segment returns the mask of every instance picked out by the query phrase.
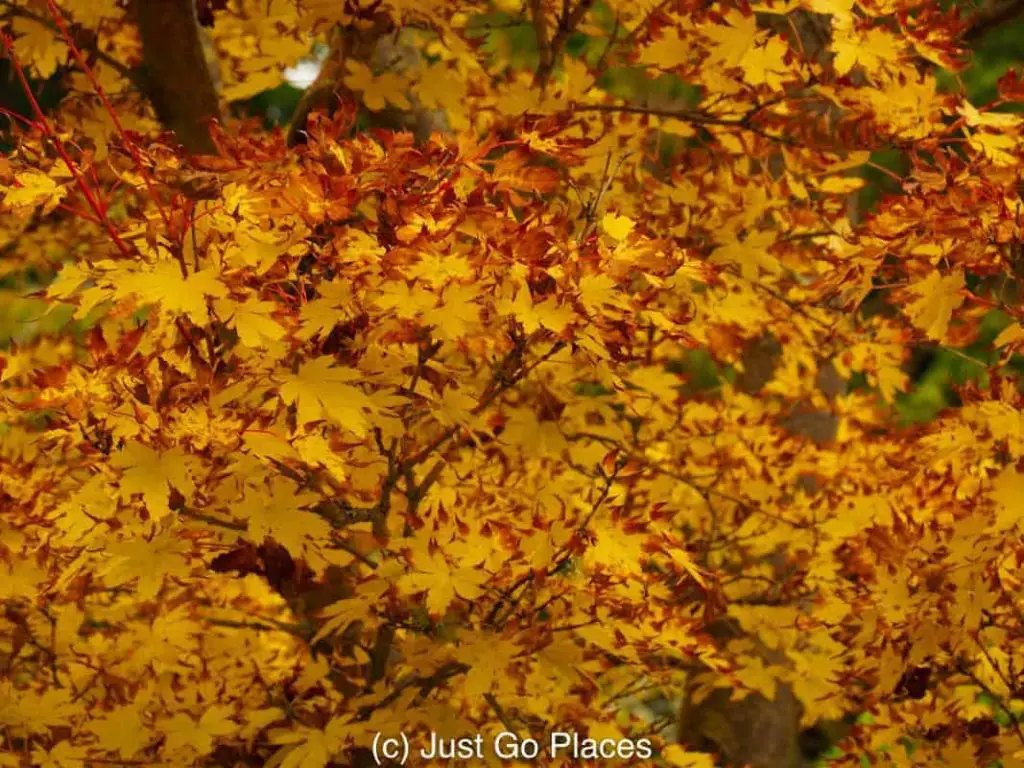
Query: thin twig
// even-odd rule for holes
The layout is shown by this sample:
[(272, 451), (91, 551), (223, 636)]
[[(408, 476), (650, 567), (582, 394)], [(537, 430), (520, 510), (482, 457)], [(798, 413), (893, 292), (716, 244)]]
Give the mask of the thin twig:
[[(471, 415), (477, 415), (487, 408), (491, 403), (522, 380), (541, 364), (546, 361), (565, 348), (566, 342), (559, 340), (545, 354), (529, 365), (522, 368), (517, 372), (505, 378), (490, 388), (490, 390), (471, 411)], [(417, 453), (402, 462), (400, 476), (404, 473), (406, 468), (420, 464), (442, 445), (452, 438), (458, 431), (460, 427), (456, 425), (448, 428)]]
[(469, 670), (470, 666), (460, 662), (447, 662), (432, 674), (428, 676), (411, 675), (397, 682), (391, 692), (376, 704), (366, 705), (359, 710), (353, 720), (355, 722), (364, 722), (370, 719), (373, 713), (388, 706), (396, 701), (404, 691), (411, 687), (416, 686), (420, 687), (420, 696), (425, 697), (434, 689), (450, 678)]
[[(145, 82), (142, 73), (125, 65), (99, 48), (97, 43), (90, 43), (76, 39), (76, 45), (87, 52), (99, 61), (110, 67), (127, 79), (142, 92), (145, 92)], [(5, 16), (11, 18), (22, 18), (30, 20), (48, 29), (56, 34), (60, 34), (60, 28), (51, 20), (24, 7), (15, 5), (9, 0), (0, 0), (0, 6), (7, 9)], [(66, 17), (66, 12), (62, 12)]]
[[(698, 125), (731, 127), (750, 132), (772, 141), (788, 145), (795, 145), (797, 142), (789, 137), (774, 135), (752, 124), (753, 115), (749, 113), (740, 118), (725, 118), (694, 110), (652, 107), (630, 104), (578, 104), (573, 107), (575, 113), (593, 112), (633, 114), (676, 119)], [(755, 113), (764, 110), (761, 106)]]
[(1015, 731), (1019, 740), (1024, 744), (1024, 732), (1016, 716), (1005, 702), (1001, 696), (995, 692), (983, 681), (964, 663), (960, 662), (957, 666), (958, 671), (967, 677), (986, 694), (1007, 717)]
[(580, 0), (574, 9), (570, 10), (566, 1), (554, 35), (549, 40), (542, 7), (542, 0), (530, 0), (531, 14), (537, 36), (538, 48), (540, 55), (540, 64), (534, 75), (534, 85), (544, 89), (562, 52), (564, 45), (577, 26), (594, 4), (596, 0)]
[[(69, 47), (75, 59), (99, 97), (121, 138), (146, 186), (151, 198), (156, 206), (166, 227), (171, 228), (170, 220), (155, 190), (150, 173), (143, 163), (137, 148), (124, 129), (115, 110), (91, 68), (84, 59), (71, 34), (54, 0), (46, 0), (53, 20)], [(184, 257), (180, 250), (177, 255), (183, 277), (188, 277), (188, 272)]]
[(497, 701), (492, 693), (484, 693), (484, 699), (494, 711), (497, 716), (508, 732), (516, 733), (517, 731), (508, 715)]
[(106, 212), (106, 207), (87, 184), (78, 167), (71, 159), (66, 150), (64, 144), (43, 112), (29, 84), (19, 59), (14, 51), (13, 40), (6, 34), (1, 34), (3, 47), (14, 68), (17, 77), (26, 96), (29, 100), (40, 127), (45, 135), (52, 141), (58, 153), (72, 175), (76, 184), (122, 255), (127, 258), (133, 258), (133, 253), (114, 227)]

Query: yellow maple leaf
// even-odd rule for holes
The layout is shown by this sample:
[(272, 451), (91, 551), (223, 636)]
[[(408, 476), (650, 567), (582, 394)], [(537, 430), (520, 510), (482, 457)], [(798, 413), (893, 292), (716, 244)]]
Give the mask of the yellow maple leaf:
[(375, 295), (373, 300), (376, 305), (382, 308), (392, 310), (399, 319), (413, 319), (432, 308), (436, 300), (436, 294), (428, 290), (424, 290), (417, 281), (412, 288), (406, 281), (390, 281), (382, 284), (379, 294)]
[(705, 573), (694, 560), (690, 552), (682, 543), (676, 542), (666, 542), (664, 550), (676, 565), (684, 571), (700, 585), (705, 588), (707, 584), (707, 577)]
[[(35, 734), (45, 733), (47, 729), (68, 725), (76, 709), (67, 690), (51, 689), (38, 693), (31, 689), (19, 687), (7, 680), (0, 680), (0, 721), (11, 730), (24, 731)], [(0, 594), (0, 600), (8, 596)], [(0, 586), (5, 583), (0, 579)]]
[(241, 304), (228, 300), (218, 300), (214, 305), (218, 315), (229, 327), (233, 327), (238, 334), (240, 342), (245, 346), (251, 348), (265, 348), (268, 342), (280, 340), (285, 334), (285, 330), (272, 316), (279, 306), (272, 302), (252, 299)]
[(431, 615), (442, 616), (456, 595), (467, 600), (473, 600), (483, 594), (482, 584), (487, 580), (487, 574), (476, 568), (451, 568), (443, 555), (421, 555), (415, 563), (416, 570), (403, 576), (399, 581), (399, 586), (410, 593), (427, 592), (426, 606)]
[(186, 577), (192, 568), (188, 559), (190, 548), (189, 541), (176, 537), (179, 532), (175, 527), (168, 527), (150, 540), (143, 538), (130, 539), (110, 545), (107, 550), (109, 561), (101, 570), (107, 582), (114, 587), (138, 579), (136, 593), (139, 599), (147, 600), (157, 595), (166, 577)]
[(32, 767), (37, 768), (72, 768), (85, 762), (86, 756), (86, 750), (80, 747), (73, 746), (70, 740), (63, 740), (51, 749), (47, 750), (40, 747), (35, 747), (32, 752)]
[(695, 55), (692, 35), (686, 34), (680, 34), (680, 29), (676, 26), (670, 26), (662, 32), (660, 38), (652, 41), (640, 49), (639, 63), (665, 69), (671, 69), (689, 63)]
[(270, 742), (274, 744), (286, 744), (272, 759), (273, 763), (281, 768), (325, 768), (333, 755), (342, 749), (345, 743), (346, 732), (351, 726), (347, 726), (347, 718), (337, 717), (332, 719), (324, 730), (315, 729), (304, 726), (299, 726), (288, 729), (276, 729), (270, 732)]
[(224, 705), (215, 705), (208, 708), (197, 722), (192, 716), (180, 712), (170, 718), (159, 721), (160, 729), (165, 736), (164, 748), (171, 752), (177, 752), (185, 748), (190, 748), (200, 755), (206, 755), (212, 752), (214, 740), (219, 736), (227, 736), (239, 730), (239, 725), (230, 719), (233, 709)]
[(68, 262), (61, 269), (55, 278), (46, 288), (46, 294), (51, 297), (61, 299), (68, 298), (78, 291), (80, 287), (90, 280), (90, 275), (78, 262)]
[(958, 271), (945, 277), (936, 269), (926, 278), (910, 285), (907, 290), (912, 295), (918, 297), (907, 305), (904, 311), (915, 327), (924, 332), (929, 339), (941, 342), (945, 337), (953, 311), (963, 305), (964, 297), (961, 292), (965, 285), (964, 272)]
[(323, 466), (334, 479), (339, 482), (344, 481), (346, 475), (343, 464), (338, 454), (333, 451), (329, 443), (321, 434), (310, 434), (296, 440), (294, 446), (302, 460), (308, 464)]
[(125, 759), (130, 758), (145, 747), (155, 736), (152, 730), (146, 726), (137, 707), (127, 706), (118, 708), (100, 718), (94, 717), (87, 720), (86, 729), (97, 736), (99, 745), (102, 749), (115, 752)]
[(782, 87), (789, 70), (786, 59), (790, 49), (783, 39), (777, 36), (772, 36), (763, 42), (752, 46), (741, 59), (740, 65), (744, 74), (744, 81), (751, 85), (766, 85), (774, 90)]
[(295, 448), (289, 441), (287, 436), (271, 429), (264, 429), (256, 431), (247, 431), (242, 434), (242, 441), (245, 448), (253, 455), (264, 459), (269, 458), (280, 460), (297, 458), (298, 454)]
[(302, 340), (309, 340), (315, 336), (328, 334), (338, 323), (350, 319), (353, 315), (355, 307), (355, 299), (350, 285), (342, 280), (321, 283), (317, 288), (317, 298), (307, 302), (300, 310), (300, 327), (295, 336)]
[(990, 496), (996, 504), (996, 527), (1000, 530), (1018, 526), (1024, 522), (1024, 475), (1011, 468), (1006, 468), (994, 480)]
[(444, 110), (450, 119), (455, 118), (452, 128), (457, 131), (466, 129), (470, 124), (465, 112), (464, 100), (467, 92), (467, 84), (462, 78), (458, 70), (450, 67), (448, 62), (439, 61), (424, 70), (414, 88), (414, 93), (422, 105), (429, 109)]
[(476, 303), (479, 296), (479, 289), (473, 285), (451, 284), (444, 290), (442, 302), (440, 306), (424, 314), (424, 322), (434, 325), (439, 338), (447, 340), (455, 340), (464, 336), (479, 323), (480, 306)]
[(680, 394), (682, 382), (676, 374), (670, 372), (659, 366), (644, 366), (630, 373), (629, 379), (631, 384), (635, 385), (655, 399), (660, 400), (667, 404), (672, 404)]
[(519, 407), (507, 409), (505, 428), (500, 439), (502, 443), (519, 447), (524, 453), (537, 457), (559, 453), (567, 448), (567, 443), (555, 420), (540, 420), (532, 408)]
[(883, 398), (888, 402), (893, 402), (897, 392), (904, 392), (910, 380), (909, 375), (899, 367), (891, 366), (882, 366), (873, 374), (868, 374), (870, 383), (876, 383)]
[(479, 419), (472, 413), (478, 404), (478, 399), (469, 394), (465, 390), (449, 387), (444, 390), (438, 402), (438, 406), (434, 412), (433, 416), (446, 425), (459, 424), (469, 427), (475, 426)]
[(279, 390), (280, 397), (287, 404), (294, 404), (297, 409), (297, 420), (299, 426), (315, 421), (326, 419), (360, 436), (365, 435), (370, 425), (368, 414), (378, 413), (379, 409), (363, 390), (352, 383), (364, 379), (363, 374), (354, 369), (343, 367), (333, 367), (334, 359), (328, 356), (322, 356), (303, 364), (297, 373), (287, 375)]
[(16, 36), (14, 47), (20, 60), (29, 64), (41, 79), (47, 79), (56, 72), (57, 68), (67, 60), (69, 55), (68, 48), (59, 35), (55, 34), (51, 29), (35, 20), (21, 16), (15, 15), (11, 24), (12, 29)]
[(597, 565), (617, 573), (624, 573), (642, 570), (644, 564), (650, 557), (646, 549), (647, 535), (628, 534), (609, 520), (595, 520), (592, 524), (594, 541), (587, 550), (584, 559), (587, 565)]
[(602, 218), (601, 223), (602, 229), (612, 237), (617, 240), (624, 240), (634, 228), (635, 224), (633, 220), (626, 216), (609, 213)]
[[(277, 264), (279, 259), (290, 251), (295, 243), (291, 238), (282, 238), (281, 233), (274, 231), (264, 232), (253, 222), (243, 219), (233, 233), (233, 239), (224, 246), (224, 261), (227, 266), (233, 269), (253, 268), (257, 274), (264, 274)], [(246, 209), (253, 204), (250, 200), (238, 203), (240, 215), (247, 215)]]
[(119, 494), (123, 500), (129, 500), (134, 494), (141, 494), (149, 512), (157, 518), (169, 514), (168, 496), (172, 487), (188, 497), (193, 491), (194, 487), (191, 475), (191, 462), (188, 456), (177, 449), (159, 452), (139, 442), (129, 442), (113, 458), (110, 464), (123, 470), (119, 484)]
[(15, 209), (33, 209), (39, 205), (43, 205), (42, 214), (48, 214), (56, 207), (66, 194), (66, 188), (57, 184), (55, 180), (45, 173), (34, 171), (26, 171), (14, 175), (19, 186), (9, 188), (5, 191), (4, 204)]
[(292, 482), (282, 477), (274, 477), (270, 487), (248, 495), (233, 507), (233, 513), (247, 521), (249, 539), (260, 543), (269, 535), (296, 556), (308, 555), (308, 550), (315, 548), (318, 542), (328, 543), (332, 527), (325, 519), (302, 508), (315, 502), (319, 496), (309, 493), (299, 493)]
[(37, 593), (42, 582), (47, 579), (47, 575), (32, 558), (22, 557), (11, 558), (8, 562), (0, 562), (0, 600), (25, 598)]
[(325, 620), (314, 639), (314, 644), (321, 639), (344, 629), (356, 620), (365, 622), (375, 617), (374, 608), (380, 604), (380, 597), (389, 586), (381, 580), (375, 580), (365, 585), (360, 585), (358, 594), (350, 598), (333, 603), (320, 613)]
[(498, 311), (504, 314), (512, 314), (522, 324), (524, 329), (528, 334), (532, 333), (542, 326), (560, 334), (569, 324), (575, 316), (572, 307), (567, 304), (559, 305), (554, 295), (539, 303), (535, 303), (528, 287), (522, 285), (515, 296), (514, 300), (510, 301), (505, 297), (498, 302)]
[(984, 762), (977, 754), (977, 749), (975, 744), (969, 740), (960, 744), (955, 743), (943, 744), (940, 748), (942, 764), (951, 768), (973, 768), (979, 764)]
[(220, 278), (219, 271), (211, 268), (183, 276), (179, 265), (176, 261), (162, 260), (149, 269), (128, 269), (111, 271), (107, 276), (114, 289), (115, 298), (122, 298), (134, 295), (146, 303), (157, 303), (171, 313), (179, 312), (186, 315), (195, 325), (206, 325), (210, 321), (205, 297), (223, 298), (227, 297), (227, 288)]
[(459, 657), (471, 666), (465, 676), (463, 691), (472, 699), (480, 699), (504, 679), (506, 669), (520, 651), (520, 647), (514, 643), (483, 635), (475, 635), (467, 630), (460, 638)]
[(769, 231), (752, 232), (742, 242), (732, 232), (724, 234), (722, 244), (714, 250), (711, 256), (712, 263), (730, 263), (738, 265), (742, 276), (746, 279), (753, 280), (758, 278), (761, 269), (772, 274), (778, 274), (783, 270), (777, 259), (768, 253), (768, 248), (776, 241), (777, 233)]
[(830, 176), (820, 183), (819, 188), (822, 192), (845, 194), (855, 191), (863, 187), (865, 183), (864, 178), (843, 176)]
[(381, 111), (390, 103), (401, 109), (410, 109), (411, 105), (405, 93), (410, 83), (404, 78), (389, 71), (376, 76), (368, 66), (350, 57), (345, 63), (350, 73), (343, 78), (344, 84), (354, 91), (362, 92), (362, 103), (372, 111)]
[(737, 10), (730, 10), (724, 17), (726, 25), (711, 25), (701, 28), (700, 33), (713, 43), (711, 60), (728, 67), (738, 67), (758, 38), (756, 19), (753, 13), (745, 14)]
[(119, 8), (117, 0), (80, 0), (70, 9), (76, 21), (90, 28), (95, 28), (103, 19), (116, 17), (123, 12)]
[(1017, 323), (1012, 323), (1000, 332), (993, 342), (994, 347), (999, 348), (1008, 345), (1016, 345), (1022, 340), (1024, 340), (1024, 325)]
[(903, 58), (906, 52), (906, 47), (903, 40), (885, 29), (875, 27), (865, 30), (850, 28), (839, 28), (834, 33), (831, 47), (835, 55), (833, 66), (838, 74), (846, 76), (855, 65), (860, 65), (870, 75), (887, 66), (892, 66)]
[[(774, 700), (777, 693), (777, 677), (771, 673), (769, 668), (762, 659), (756, 656), (742, 656), (740, 666), (736, 672), (737, 677), (743, 685), (751, 690), (760, 694), (769, 700)], [(740, 689), (733, 693), (734, 699), (740, 698), (745, 694)]]
[(972, 148), (981, 153), (997, 165), (1006, 166), (1012, 165), (1017, 162), (1016, 152), (1021, 143), (1018, 134), (1006, 133), (996, 133), (980, 131), (967, 134), (968, 142)]
[(252, 740), (263, 730), (274, 721), (287, 719), (287, 713), (279, 707), (268, 707), (260, 709), (250, 709), (242, 712), (241, 717), (246, 722), (238, 734), (243, 740)]

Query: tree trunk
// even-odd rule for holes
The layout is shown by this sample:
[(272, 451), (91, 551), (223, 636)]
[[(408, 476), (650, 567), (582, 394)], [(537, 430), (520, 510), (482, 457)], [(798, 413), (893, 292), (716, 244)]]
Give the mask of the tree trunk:
[[(312, 112), (323, 110), (330, 114), (341, 100), (359, 101), (358, 97), (342, 82), (347, 72), (346, 61), (353, 60), (365, 65), (375, 72), (393, 67), (414, 68), (423, 64), (420, 52), (412, 46), (401, 42), (390, 16), (380, 12), (362, 28), (336, 26), (332, 33), (329, 52), (314, 83), (307, 88), (296, 109), (289, 128), (288, 139), (290, 147), (304, 142), (307, 119)], [(420, 140), (428, 138), (432, 132), (446, 130), (446, 118), (442, 111), (425, 109), (409, 94), (413, 107), (407, 110), (390, 107), (375, 114), (375, 124), (381, 127), (413, 131)]]
[[(845, 733), (849, 726), (837, 729), (835, 723), (825, 723), (817, 729), (801, 729), (803, 707), (788, 685), (778, 681), (775, 698), (770, 700), (759, 694), (752, 694), (739, 701), (732, 700), (733, 690), (717, 689), (697, 703), (692, 703), (688, 694), (681, 703), (679, 717), (679, 740), (691, 749), (715, 753), (723, 766), (762, 768), (802, 768), (813, 764), (814, 757), (806, 753), (807, 733), (827, 734), (826, 742)], [(773, 338), (766, 335), (750, 344), (743, 355), (743, 371), (737, 378), (736, 387), (747, 394), (755, 394), (772, 378), (782, 346)], [(827, 443), (835, 438), (839, 422), (833, 413), (807, 407), (794, 412), (781, 424), (785, 429), (820, 443)], [(828, 361), (820, 366), (817, 384), (824, 393), (833, 397), (845, 391), (846, 384)], [(708, 629), (712, 636), (723, 642), (743, 634), (735, 622), (724, 620)], [(765, 648), (753, 638), (765, 663), (785, 664), (784, 655)], [(809, 476), (801, 481), (808, 493), (815, 491), (816, 479)], [(778, 557), (784, 559), (784, 551), (779, 550)]]
[(209, 129), (211, 121), (220, 117), (219, 99), (204, 52), (194, 0), (136, 0), (133, 7), (143, 47), (143, 74), (147, 95), (153, 104), (161, 123), (175, 134), (176, 138), (191, 154), (214, 154), (218, 151)]

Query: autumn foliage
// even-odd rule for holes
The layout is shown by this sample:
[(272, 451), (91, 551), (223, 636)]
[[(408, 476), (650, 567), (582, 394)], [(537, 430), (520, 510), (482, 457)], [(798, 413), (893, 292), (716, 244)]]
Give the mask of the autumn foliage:
[[(1024, 340), (1020, 285), (1022, 118), (1004, 107), (1024, 99), (1021, 80), (1004, 77), (999, 102), (978, 107), (937, 83), (937, 71), (963, 68), (971, 19), (930, 0), (796, 0), (792, 2), (401, 0), (358, 4), (312, 0), (200, 1), (197, 28), (219, 92), (219, 120), (178, 127), (149, 101), (138, 5), (107, 0), (0, 0), (9, 70), (26, 88), (61, 71), (67, 92), (58, 108), (11, 117), (17, 145), (0, 161), (2, 312), (20, 322), (0, 360), (0, 766), (265, 765), (289, 768), (372, 764), (367, 752), (376, 733), (456, 735), (572, 731), (592, 739), (652, 738), (656, 764), (700, 767), (750, 751), (719, 732), (703, 743), (672, 744), (674, 729), (643, 717), (637, 703), (655, 697), (697, 705), (721, 689), (733, 698), (795, 696), (801, 725), (859, 716), (835, 756), (848, 764), (1024, 766), (1024, 586), (1020, 577), (1024, 437), (1015, 353)], [(919, 349), (975, 346), (995, 317), (999, 332), (952, 407), (927, 424), (905, 425), (894, 406), (912, 385), (905, 366)], [(270, 87), (319, 40), (333, 46), (332, 101), (289, 134), (227, 107)], [(906, 167), (872, 208), (857, 196), (879, 150), (898, 151)], [(433, 132), (374, 127), (375, 115), (432, 112)], [(363, 54), (387, 38), (405, 53), (386, 62)]]

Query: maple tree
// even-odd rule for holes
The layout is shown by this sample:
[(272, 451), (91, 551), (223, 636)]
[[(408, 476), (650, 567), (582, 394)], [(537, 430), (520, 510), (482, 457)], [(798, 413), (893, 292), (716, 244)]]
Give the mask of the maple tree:
[[(1000, 79), (998, 100), (979, 107), (936, 79), (967, 64), (965, 41), (1014, 3), (969, 16), (930, 0), (798, 0), (770, 3), (622, 0), (439, 1), (191, 0), (1, 0), (4, 52), (34, 111), (12, 116), (17, 146), (0, 161), (3, 312), (25, 320), (0, 360), (0, 651), (1, 765), (367, 765), (375, 733), (535, 736), (570, 730), (594, 740), (651, 737), (659, 765), (797, 765), (796, 746), (786, 722), (750, 723), (747, 735), (699, 717), (715, 702), (783, 702), (796, 728), (855, 714), (840, 761), (899, 765), (1024, 766), (1021, 541), (1024, 437), (1015, 355), (1024, 342), (1020, 294), (1022, 117), (1005, 108), (1024, 99), (1024, 83), (1013, 72)], [(997, 323), (978, 376), (958, 386), (959, 405), (922, 424), (901, 423), (895, 406), (911, 385), (905, 367), (914, 352), (939, 345), (954, 353), (976, 343)], [(228, 107), (277, 84), (317, 41), (331, 51), (290, 130), (268, 129)], [(901, 152), (908, 170), (870, 211), (855, 202), (880, 150)], [(704, 743), (644, 718), (634, 704), (658, 695), (697, 715)], [(54, 110), (40, 107), (31, 82), (62, 72), (66, 95)]]

